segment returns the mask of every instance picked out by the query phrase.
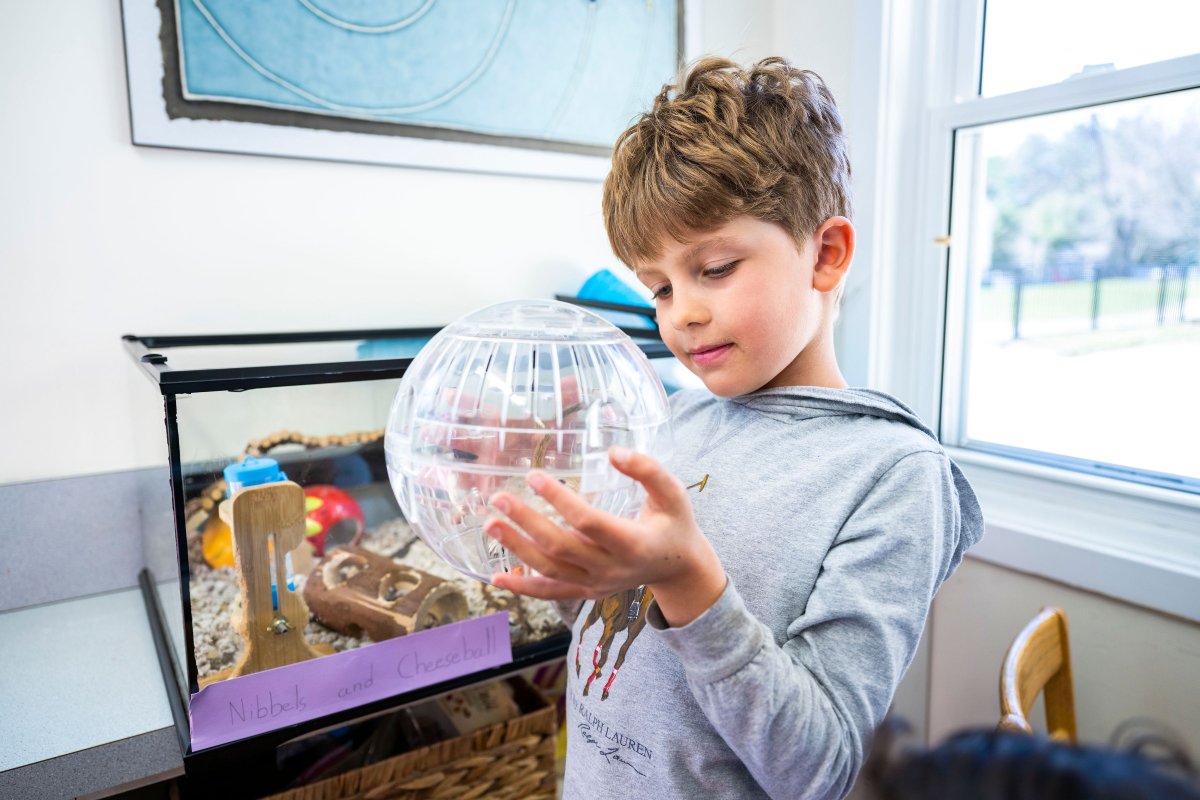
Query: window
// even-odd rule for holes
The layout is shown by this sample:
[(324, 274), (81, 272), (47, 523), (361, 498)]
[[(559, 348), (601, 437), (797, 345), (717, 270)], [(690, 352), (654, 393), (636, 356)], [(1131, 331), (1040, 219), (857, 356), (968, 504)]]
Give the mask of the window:
[(1200, 4), (1191, 0), (1141, 0), (1133, 13), (1114, 2), (983, 0), (887, 0), (856, 5), (855, 89), (849, 120), (860, 244), (847, 294), (846, 319), (870, 323), (841, 330), (860, 336), (843, 359), (871, 385), (895, 393), (931, 423), (981, 498), (989, 531), (970, 556), (1200, 622), (1200, 154), (1200, 37)]
[(980, 94), (989, 97), (1077, 78), (1176, 58), (1198, 52), (1197, 30), (1200, 25), (1200, 5), (1192, 0), (1098, 0), (988, 0), (983, 24)]
[(972, 75), (959, 76), (960, 99), (943, 106), (932, 129), (950, 165), (946, 208), (950, 218), (940, 430), (944, 442), (969, 450), (1200, 495), (1200, 87), (1200, 4), (1187, 0), (1145, 0), (1138, 4), (989, 0), (969, 22), (958, 21), (959, 46), (974, 54)]

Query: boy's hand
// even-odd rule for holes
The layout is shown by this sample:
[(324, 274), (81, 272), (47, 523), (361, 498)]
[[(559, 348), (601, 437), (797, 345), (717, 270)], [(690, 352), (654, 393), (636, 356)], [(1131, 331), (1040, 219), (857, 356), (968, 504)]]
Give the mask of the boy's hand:
[(539, 574), (496, 574), (492, 582), (510, 591), (547, 599), (602, 598), (626, 589), (649, 585), (667, 622), (675, 628), (687, 624), (708, 609), (725, 590), (726, 576), (714, 549), (697, 526), (686, 490), (658, 461), (647, 455), (612, 447), (608, 457), (615, 468), (642, 484), (648, 496), (638, 519), (629, 520), (595, 509), (569, 488), (542, 472), (531, 472), (527, 480), (534, 491), (555, 508), (570, 527), (564, 527), (507, 492), (494, 494), (490, 502), (521, 529), (498, 517), (487, 521), (483, 529)]

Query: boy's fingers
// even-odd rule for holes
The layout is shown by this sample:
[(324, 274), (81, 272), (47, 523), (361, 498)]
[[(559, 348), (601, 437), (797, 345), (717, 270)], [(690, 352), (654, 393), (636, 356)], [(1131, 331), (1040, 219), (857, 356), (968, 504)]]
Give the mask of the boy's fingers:
[(549, 556), (533, 541), (504, 520), (493, 518), (484, 523), (484, 532), (498, 541), (523, 563), (545, 576), (565, 580), (585, 580), (588, 574), (577, 565)]
[(609, 452), (610, 463), (619, 471), (637, 481), (643, 485), (651, 499), (666, 509), (674, 509), (688, 502), (686, 491), (678, 480), (674, 478), (659, 461), (648, 455), (619, 447), (612, 447)]
[(503, 513), (548, 557), (586, 567), (603, 555), (594, 544), (576, 531), (567, 530), (542, 513), (510, 494), (503, 492), (492, 495), (490, 503)]
[(573, 376), (565, 376), (560, 383), (560, 389), (562, 396), (562, 404), (563, 408), (568, 408), (579, 403), (580, 394), (578, 384), (578, 380)]
[(594, 508), (577, 493), (545, 473), (534, 471), (528, 477), (529, 486), (560, 513), (567, 524), (582, 534), (582, 539), (593, 544), (581, 554), (587, 559), (578, 563), (591, 564), (602, 555), (595, 546), (611, 552), (621, 550), (623, 541), (622, 534), (623, 521), (612, 515)]
[(515, 593), (548, 600), (568, 600), (583, 599), (589, 596), (589, 592), (584, 586), (535, 574), (498, 573), (492, 577), (492, 583), (498, 587)]

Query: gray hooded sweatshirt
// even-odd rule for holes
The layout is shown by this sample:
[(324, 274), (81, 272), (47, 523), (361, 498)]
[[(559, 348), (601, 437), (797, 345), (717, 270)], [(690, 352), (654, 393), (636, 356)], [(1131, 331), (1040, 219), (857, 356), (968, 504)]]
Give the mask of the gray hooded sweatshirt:
[(850, 790), (870, 742), (916, 649), (934, 594), (984, 529), (974, 492), (928, 428), (901, 402), (871, 390), (787, 387), (721, 400), (704, 391), (684, 391), (671, 397), (676, 447), (668, 467), (688, 487), (698, 523), (715, 547), (730, 580), (721, 598), (699, 618), (680, 628), (670, 629), (645, 588), (564, 610), (573, 627), (566, 692), (568, 743), (564, 795), (569, 800), (652, 798), (841, 798)]

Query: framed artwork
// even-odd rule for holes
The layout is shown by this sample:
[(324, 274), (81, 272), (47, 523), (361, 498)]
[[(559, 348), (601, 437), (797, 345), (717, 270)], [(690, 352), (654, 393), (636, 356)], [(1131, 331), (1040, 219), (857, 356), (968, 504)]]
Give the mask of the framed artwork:
[(613, 140), (677, 72), (683, 48), (683, 0), (233, 0), (122, 0), (133, 144), (142, 145), (595, 180), (606, 173)]

